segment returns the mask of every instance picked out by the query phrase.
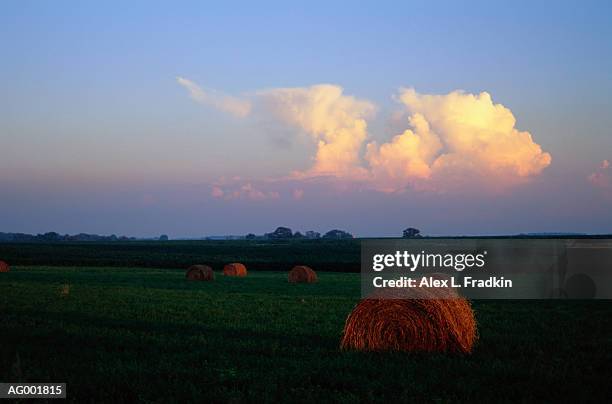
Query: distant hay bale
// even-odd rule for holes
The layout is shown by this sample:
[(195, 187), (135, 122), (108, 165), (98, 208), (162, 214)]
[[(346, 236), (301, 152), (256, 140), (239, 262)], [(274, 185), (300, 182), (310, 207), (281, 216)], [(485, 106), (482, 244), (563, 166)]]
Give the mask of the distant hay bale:
[[(477, 329), (474, 313), (469, 302), (457, 294), (453, 288), (435, 288), (431, 287), (394, 290), (380, 290), (370, 297), (360, 301), (347, 318), (340, 346), (342, 350), (377, 351), (433, 352), (471, 353), (477, 337)], [(379, 298), (384, 294), (388, 299)], [(387, 297), (397, 297), (392, 300)]]
[(0, 261), (0, 273), (5, 273), (10, 271), (10, 267), (9, 266), (6, 262), (2, 261)]
[(307, 266), (295, 266), (288, 274), (288, 283), (315, 283), (318, 279), (315, 271)]
[(225, 265), (223, 269), (223, 275), (228, 276), (239, 277), (243, 277), (247, 276), (247, 271), (246, 266), (240, 263), (231, 263), (226, 265)]
[(70, 294), (71, 286), (70, 284), (64, 284), (60, 286), (59, 291), (59, 296), (63, 298), (67, 297)]
[(186, 277), (188, 280), (207, 281), (213, 281), (215, 276), (212, 268), (206, 265), (193, 265), (189, 267), (186, 273)]

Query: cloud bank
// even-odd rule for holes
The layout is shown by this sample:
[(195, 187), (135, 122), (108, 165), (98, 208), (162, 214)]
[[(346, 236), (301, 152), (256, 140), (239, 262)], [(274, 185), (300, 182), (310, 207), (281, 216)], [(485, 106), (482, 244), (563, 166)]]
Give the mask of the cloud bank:
[(444, 191), (470, 184), (484, 185), (494, 189), (509, 188), (540, 174), (551, 162), (551, 155), (543, 151), (528, 132), (517, 129), (515, 117), (509, 109), (500, 104), (495, 104), (489, 93), (472, 94), (456, 91), (443, 95), (421, 94), (410, 88), (402, 88), (395, 98), (402, 107), (406, 129), (385, 143), (368, 142), (368, 120), (376, 114), (376, 107), (372, 102), (346, 95), (341, 86), (326, 84), (304, 87), (271, 89), (257, 92), (248, 99), (235, 98), (215, 92), (204, 93), (199, 86), (187, 79), (179, 78), (179, 83), (187, 89), (193, 99), (243, 118), (250, 114), (266, 114), (287, 125), (294, 127), (308, 134), (316, 145), (316, 153), (309, 169), (292, 173), (291, 178), (329, 177), (357, 183), (361, 186), (384, 192), (401, 192), (408, 189)]

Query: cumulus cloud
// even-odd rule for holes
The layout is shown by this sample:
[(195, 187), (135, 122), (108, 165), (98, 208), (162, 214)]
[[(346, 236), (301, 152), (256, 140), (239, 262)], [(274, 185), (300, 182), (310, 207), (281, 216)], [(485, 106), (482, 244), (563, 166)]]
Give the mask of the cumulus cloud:
[(309, 87), (297, 88), (285, 88), (263, 91), (259, 93), (265, 109), (284, 122), (298, 127), (312, 136), (317, 145), (317, 150), (313, 167), (301, 175), (320, 175), (353, 176), (364, 171), (359, 165), (360, 159), (360, 150), (367, 137), (367, 118), (372, 116), (375, 111), (375, 106), (368, 101), (345, 95), (341, 87), (334, 85), (322, 84)]
[(251, 112), (251, 103), (247, 100), (224, 94), (213, 90), (209, 91), (205, 91), (198, 85), (192, 81), (182, 77), (177, 77), (177, 82), (182, 86), (187, 89), (192, 99), (199, 103), (212, 106), (218, 109), (239, 117), (245, 117)]
[(598, 188), (603, 189), (607, 191), (612, 191), (612, 168), (608, 160), (603, 160), (599, 166), (597, 170), (588, 176), (588, 181), (594, 186)]
[(490, 95), (486, 92), (476, 95), (457, 91), (444, 95), (419, 94), (413, 89), (401, 89), (398, 99), (406, 108), (410, 128), (395, 137), (389, 142), (379, 146), (375, 143), (368, 144), (366, 158), (370, 165), (373, 178), (384, 190), (394, 191), (410, 185), (436, 188), (447, 187), (450, 181), (463, 182), (477, 178), (493, 181), (497, 186), (510, 185), (538, 174), (552, 162), (550, 154), (542, 151), (540, 146), (534, 142), (530, 133), (515, 128), (515, 118), (510, 110), (502, 105), (493, 103)]
[[(395, 127), (404, 118), (405, 129), (387, 142), (366, 144), (368, 137), (367, 120), (373, 117), (377, 107), (369, 101), (346, 95), (341, 86), (326, 84), (303, 87), (270, 89), (254, 93), (249, 101), (226, 96), (211, 96), (205, 93), (195, 83), (179, 77), (179, 83), (189, 89), (191, 96), (196, 100), (242, 117), (252, 113), (269, 115), (310, 135), (317, 147), (312, 166), (304, 171), (296, 171), (289, 178), (331, 177), (342, 182), (359, 182), (359, 186), (386, 192), (400, 192), (408, 188), (441, 191), (462, 186), (467, 183), (489, 184), (496, 189), (511, 187), (541, 173), (551, 162), (551, 155), (543, 151), (528, 132), (515, 128), (516, 120), (510, 109), (494, 102), (489, 93), (472, 94), (456, 91), (443, 95), (421, 94), (410, 88), (401, 89), (396, 99), (403, 107), (402, 114), (394, 114)], [(261, 199), (257, 191), (243, 190), (238, 195), (253, 195), (252, 199)], [(219, 189), (216, 197), (228, 198), (227, 190)]]

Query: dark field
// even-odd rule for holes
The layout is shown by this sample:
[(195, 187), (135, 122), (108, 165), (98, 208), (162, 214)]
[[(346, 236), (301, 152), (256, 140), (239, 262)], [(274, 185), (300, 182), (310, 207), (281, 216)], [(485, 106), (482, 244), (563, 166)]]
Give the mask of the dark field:
[[(459, 401), (496, 402), (500, 401), (597, 402), (611, 401), (612, 303), (599, 301), (474, 301), (481, 339), (471, 356), (348, 353), (337, 350), (345, 317), (359, 298), (359, 275), (350, 273), (321, 273), (318, 285), (289, 285), (284, 272), (251, 271), (246, 279), (218, 277), (214, 283), (186, 282), (183, 271), (164, 269), (19, 266), (0, 276), (0, 381), (36, 381), (67, 382), (70, 401), (171, 402), (283, 401), (287, 402), (424, 401), (450, 402)], [(100, 256), (111, 257), (110, 253), (102, 251)]]
[(185, 268), (196, 263), (207, 263), (217, 270), (229, 262), (242, 262), (250, 269), (287, 271), (295, 265), (310, 265), (318, 271), (343, 271), (360, 272), (360, 240), (318, 240), (264, 241), (255, 240), (215, 241), (170, 241), (166, 242), (148, 241), (112, 242), (103, 243), (81, 242), (41, 243), (0, 243), (0, 259), (15, 265), (138, 267), (159, 268)]

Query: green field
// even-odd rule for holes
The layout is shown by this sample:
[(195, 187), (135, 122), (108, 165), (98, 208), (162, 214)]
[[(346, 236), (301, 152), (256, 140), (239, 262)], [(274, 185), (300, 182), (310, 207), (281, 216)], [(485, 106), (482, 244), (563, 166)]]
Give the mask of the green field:
[(474, 301), (481, 338), (472, 356), (355, 353), (339, 352), (338, 345), (346, 316), (359, 298), (359, 274), (319, 272), (320, 283), (312, 285), (289, 285), (284, 272), (251, 271), (246, 279), (218, 277), (214, 283), (185, 281), (183, 271), (167, 269), (19, 266), (0, 276), (0, 381), (68, 382), (68, 398), (75, 402), (102, 401), (129, 402), (203, 402), (282, 401), (286, 402), (371, 401), (552, 401), (611, 401), (612, 303), (600, 301)]
[(334, 240), (318, 239), (314, 240), (238, 240), (175, 241), (81, 242), (40, 243), (0, 243), (0, 259), (15, 265), (80, 266), (145, 267), (150, 268), (185, 268), (196, 263), (206, 263), (218, 269), (228, 262), (240, 262), (246, 264), (249, 269), (287, 271), (295, 265), (310, 265), (318, 271), (341, 271), (360, 272), (360, 243), (359, 239), (345, 240)]

